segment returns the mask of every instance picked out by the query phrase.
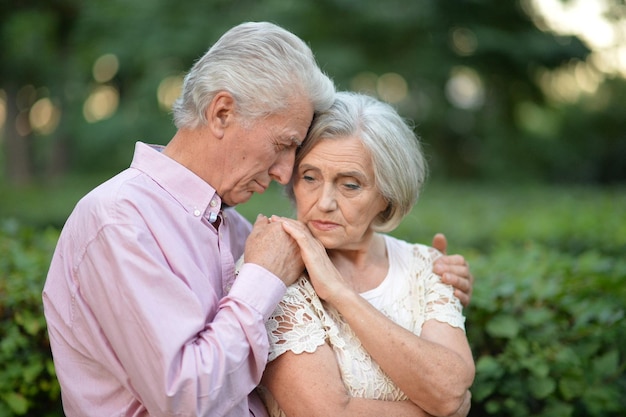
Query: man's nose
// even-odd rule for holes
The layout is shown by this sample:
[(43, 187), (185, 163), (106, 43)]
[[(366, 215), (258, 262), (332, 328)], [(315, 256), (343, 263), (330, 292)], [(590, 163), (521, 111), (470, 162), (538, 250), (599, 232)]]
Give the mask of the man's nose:
[(272, 179), (285, 186), (289, 181), (292, 174), (295, 161), (295, 150), (291, 151), (293, 152), (286, 153), (280, 156), (274, 164), (270, 168), (269, 173)]

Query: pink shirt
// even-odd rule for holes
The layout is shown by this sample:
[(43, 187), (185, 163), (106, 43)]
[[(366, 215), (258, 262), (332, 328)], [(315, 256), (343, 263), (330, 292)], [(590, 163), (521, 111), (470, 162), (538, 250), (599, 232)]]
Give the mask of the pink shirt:
[(43, 293), (43, 301), (55, 366), (62, 391), (62, 399), (66, 416), (266, 416), (256, 394), (250, 394), (259, 382), (268, 357), (268, 340), (264, 324), (285, 292), (285, 286), (276, 276), (258, 265), (245, 264), (235, 281), (235, 261), (241, 256), (252, 225), (233, 209), (225, 209), (218, 231), (209, 220), (220, 212), (221, 200), (212, 187), (181, 165), (146, 144), (138, 143), (131, 167), (93, 190), (78, 203), (63, 229), (53, 257)]

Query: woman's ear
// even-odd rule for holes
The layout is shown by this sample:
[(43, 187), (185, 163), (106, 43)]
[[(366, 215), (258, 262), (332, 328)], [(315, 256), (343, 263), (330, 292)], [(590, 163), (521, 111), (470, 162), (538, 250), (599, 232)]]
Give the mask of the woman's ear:
[(393, 206), (391, 202), (386, 202), (386, 206), (384, 210), (380, 211), (378, 216), (382, 221), (383, 222), (387, 222), (391, 217), (393, 209)]
[(233, 96), (227, 92), (223, 91), (217, 93), (210, 103), (206, 110), (206, 117), (208, 126), (216, 137), (221, 139), (224, 136), (225, 130), (234, 119), (235, 113), (235, 101)]

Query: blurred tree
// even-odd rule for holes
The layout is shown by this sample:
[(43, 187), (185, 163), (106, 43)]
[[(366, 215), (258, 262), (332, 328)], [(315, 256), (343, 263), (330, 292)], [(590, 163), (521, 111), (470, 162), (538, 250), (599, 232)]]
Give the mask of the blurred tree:
[[(544, 94), (537, 84), (536, 73), (538, 69), (554, 69), (574, 59), (584, 60), (590, 50), (574, 37), (562, 37), (539, 31), (520, 2), (466, 0), (462, 1), (434, 0), (379, 2), (354, 2), (343, 0), (326, 0), (324, 15), (346, 23), (340, 25), (327, 24), (319, 31), (316, 21), (310, 20), (311, 26), (303, 31), (306, 38), (318, 40), (317, 50), (322, 62), (336, 62), (339, 67), (332, 72), (349, 77), (359, 70), (368, 70), (380, 74), (396, 71), (408, 82), (409, 94), (397, 104), (406, 116), (417, 122), (419, 132), (430, 146), (429, 152), (438, 172), (443, 171), (454, 177), (500, 177), (533, 174), (535, 161), (515, 121), (515, 109), (519, 102), (531, 102), (543, 109), (546, 105)], [(356, 87), (344, 79), (344, 87)]]
[[(602, 89), (602, 105), (585, 102), (588, 98), (564, 104), (549, 98), (550, 86), (545, 80), (554, 71), (584, 62), (590, 51), (576, 36), (559, 36), (536, 27), (540, 19), (527, 0), (508, 2), (493, 0), (264, 0), (215, 0), (200, 2), (189, 0), (89, 0), (0, 0), (0, 88), (4, 91), (6, 118), (2, 135), (7, 178), (16, 183), (61, 172), (117, 171), (128, 165), (135, 140), (166, 144), (174, 131), (164, 97), (172, 92), (186, 70), (226, 29), (245, 20), (269, 20), (285, 26), (310, 43), (321, 65), (336, 81), (340, 89), (355, 89), (375, 94), (397, 106), (402, 114), (414, 121), (427, 146), (435, 174), (452, 177), (554, 180), (607, 182), (626, 179), (620, 161), (625, 158), (623, 125), (618, 115), (624, 113), (626, 104), (614, 94), (624, 88), (624, 78), (616, 77), (607, 81), (614, 87)], [(588, 169), (572, 170), (569, 164), (583, 159)], [(621, 0), (609, 0), (624, 17)], [(99, 67), (109, 68), (108, 76), (97, 75)], [(36, 115), (49, 116), (38, 128)]]
[[(3, 137), (7, 179), (16, 184), (29, 183), (38, 169), (37, 145), (29, 118), (30, 110), (40, 97), (53, 97), (57, 100), (63, 100), (63, 91), (67, 64), (72, 52), (70, 41), (73, 27), (76, 22), (80, 1), (66, 0), (5, 0), (0, 3), (0, 75), (1, 83), (0, 88), (4, 89), (6, 119)], [(53, 148), (48, 150), (44, 170), (55, 171), (62, 168), (64, 161), (62, 148), (65, 140), (60, 130), (55, 139)]]

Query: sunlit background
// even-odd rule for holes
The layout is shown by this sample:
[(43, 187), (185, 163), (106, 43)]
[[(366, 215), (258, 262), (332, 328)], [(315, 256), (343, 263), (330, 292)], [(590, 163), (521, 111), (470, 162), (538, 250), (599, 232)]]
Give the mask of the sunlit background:
[(170, 0), (143, 3), (138, 1), (67, 2), (65, 9), (45, 2), (10, 9), (3, 19), (3, 39), (9, 40), (2, 54), (0, 89), (0, 138), (3, 166), (0, 178), (15, 186), (89, 171), (117, 172), (128, 163), (127, 155), (136, 139), (165, 144), (173, 133), (170, 110), (180, 91), (186, 70), (226, 28), (245, 20), (270, 20), (286, 26), (311, 44), (322, 67), (333, 77), (339, 88), (365, 92), (391, 103), (412, 123), (428, 146), (434, 174), (443, 178), (553, 181), (607, 183), (626, 181), (626, 169), (617, 155), (626, 156), (626, 140), (618, 120), (626, 105), (619, 97), (626, 87), (626, 8), (620, 0), (520, 0), (512, 2), (434, 2), (430, 0), (356, 3), (334, 0), (322, 6), (314, 1), (253, 3), (246, 9), (237, 4), (217, 1), (194, 5), (195, 14), (184, 10), (168, 11)]
[[(626, 24), (622, 19), (614, 21), (610, 19), (609, 0), (572, 0), (567, 2), (556, 0), (531, 0), (522, 4), (537, 26), (544, 31), (551, 31), (564, 35), (573, 35), (582, 39), (592, 51), (587, 60), (578, 62), (571, 62), (558, 69), (537, 71), (537, 81), (545, 93), (555, 101), (574, 102), (582, 95), (593, 95), (605, 77), (619, 76), (626, 79)], [(112, 53), (105, 53), (94, 60), (92, 69), (93, 84), (83, 106), (83, 116), (87, 122), (94, 123), (110, 118), (119, 109), (119, 90), (109, 83), (116, 75), (120, 66), (119, 57)], [(24, 137), (32, 132), (47, 135), (54, 133), (62, 110), (48, 90), (25, 84), (18, 92), (17, 103), (21, 111), (15, 121), (18, 133)], [(480, 77), (472, 68), (460, 66), (451, 70), (446, 86), (446, 96), (452, 105), (464, 109), (481, 108), (485, 93)], [(376, 74), (369, 72), (362, 72), (355, 75), (350, 82), (350, 89), (365, 91), (393, 104), (401, 103), (410, 93), (407, 81), (397, 73)], [(154, 96), (162, 110), (168, 111), (179, 93), (182, 85), (183, 74), (166, 76), (159, 84)], [(477, 38), (469, 28), (455, 28), (450, 35), (451, 45), (460, 56), (472, 55), (477, 47)], [(0, 128), (7, 122), (6, 105), (6, 93), (0, 90)]]

